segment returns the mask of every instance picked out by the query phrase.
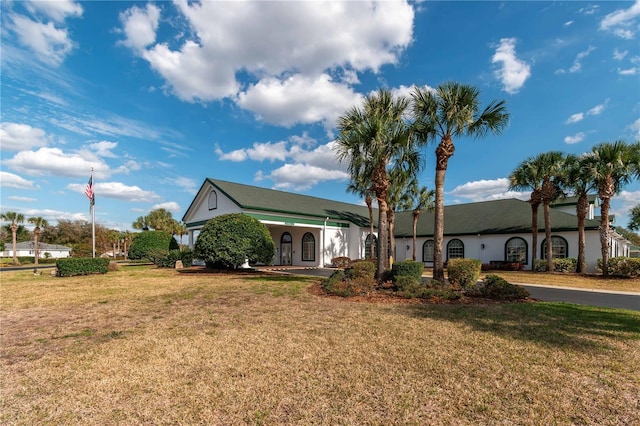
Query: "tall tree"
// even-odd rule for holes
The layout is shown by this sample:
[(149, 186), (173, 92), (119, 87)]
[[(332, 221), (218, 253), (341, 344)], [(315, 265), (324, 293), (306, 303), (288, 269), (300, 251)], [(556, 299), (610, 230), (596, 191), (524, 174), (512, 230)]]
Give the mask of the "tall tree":
[(409, 155), (412, 158), (406, 162), (406, 167), (401, 167), (393, 169), (389, 171), (390, 183), (388, 194), (388, 205), (387, 216), (389, 227), (389, 237), (390, 265), (392, 265), (395, 253), (395, 216), (396, 210), (404, 210), (412, 208), (412, 201), (411, 194), (409, 190), (411, 182), (416, 180), (420, 164), (420, 158), (418, 150)]
[(600, 235), (603, 277), (608, 277), (609, 273), (610, 241), (610, 226), (609, 211), (611, 198), (620, 193), (623, 187), (629, 183), (638, 171), (638, 144), (628, 145), (623, 141), (619, 140), (611, 143), (602, 143), (593, 147), (589, 155), (593, 157), (588, 170), (598, 189), (598, 195), (601, 201), (600, 229)]
[(48, 222), (44, 218), (40, 217), (29, 217), (28, 222), (34, 224), (34, 232), (33, 230), (34, 238), (33, 242), (34, 246), (34, 261), (37, 266), (39, 262), (39, 245), (38, 241), (40, 232), (41, 232), (42, 228), (46, 228), (48, 226)]
[(578, 254), (576, 270), (577, 274), (586, 272), (586, 257), (585, 250), (586, 246), (585, 231), (585, 221), (588, 213), (589, 205), (588, 196), (597, 189), (595, 184), (590, 174), (590, 163), (594, 158), (590, 156), (582, 156), (568, 155), (565, 159), (565, 166), (563, 169), (563, 186), (566, 191), (573, 196), (577, 197), (576, 210), (578, 225)]
[(149, 226), (155, 230), (168, 232), (173, 234), (175, 230), (177, 222), (173, 217), (171, 212), (163, 208), (158, 208), (150, 212), (148, 216), (148, 222)]
[(17, 265), (17, 236), (18, 228), (22, 222), (23, 223), (25, 218), (23, 214), (11, 211), (6, 211), (8, 212), (0, 213), (0, 218), (9, 222), (12, 235), (13, 263)]
[(512, 172), (509, 177), (509, 190), (532, 190), (528, 202), (531, 206), (532, 212), (532, 223), (531, 227), (532, 233), (532, 270), (535, 270), (535, 266), (537, 258), (538, 236), (538, 212), (540, 204), (542, 204), (542, 178), (537, 166), (533, 161), (533, 158), (529, 158), (520, 163)]
[(636, 206), (631, 210), (631, 219), (629, 224), (628, 227), (630, 230), (640, 230), (640, 204)]
[(369, 252), (371, 256), (374, 256), (375, 251), (374, 247), (375, 241), (373, 237), (374, 233), (373, 210), (373, 202), (372, 193), (370, 189), (371, 185), (370, 181), (368, 180), (369, 176), (351, 176), (351, 181), (347, 188), (347, 191), (363, 198), (368, 208), (369, 218), (369, 229), (370, 227), (369, 236), (370, 234), (369, 243)]
[(564, 153), (557, 151), (552, 151), (540, 154), (533, 159), (539, 174), (542, 179), (541, 192), (540, 192), (542, 199), (545, 229), (546, 244), (545, 247), (545, 254), (547, 266), (547, 271), (553, 272), (554, 268), (553, 263), (551, 235), (550, 210), (550, 204), (559, 198), (562, 193), (561, 191), (562, 173), (565, 162)]
[(434, 241), (434, 279), (443, 282), (444, 278), (443, 256), (444, 212), (444, 183), (449, 158), (454, 155), (455, 148), (453, 138), (460, 137), (482, 137), (490, 133), (500, 134), (509, 122), (509, 116), (504, 101), (492, 100), (484, 110), (480, 110), (480, 91), (475, 87), (455, 82), (447, 82), (438, 86), (435, 90), (428, 88), (414, 88), (411, 95), (413, 100), (414, 131), (420, 140), (425, 143), (431, 140), (440, 140), (436, 150)]
[(409, 101), (402, 96), (395, 98), (389, 90), (380, 89), (377, 93), (367, 96), (362, 107), (354, 107), (346, 111), (338, 120), (338, 136), (336, 146), (336, 152), (340, 162), (348, 162), (348, 169), (351, 176), (370, 176), (371, 190), (376, 196), (379, 210), (378, 221), (378, 246), (377, 275), (380, 276), (388, 270), (388, 239), (387, 206), (389, 182), (388, 170), (405, 161), (404, 153), (413, 143), (412, 135), (404, 117)]
[(133, 229), (144, 230), (149, 230), (150, 228), (148, 218), (148, 216), (139, 216), (132, 224)]

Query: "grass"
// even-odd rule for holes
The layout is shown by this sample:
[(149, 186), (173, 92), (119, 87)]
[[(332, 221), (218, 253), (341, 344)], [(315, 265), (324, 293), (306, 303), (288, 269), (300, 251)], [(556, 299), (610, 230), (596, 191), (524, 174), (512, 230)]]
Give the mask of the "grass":
[(174, 271), (135, 267), (101, 276), (58, 278), (24, 272), (2, 272), (0, 289), (1, 351), (0, 423), (5, 424), (416, 424), (566, 424), (615, 425), (640, 423), (640, 312), (551, 303), (525, 303), (476, 306), (356, 303), (343, 299), (318, 297), (306, 291), (315, 280), (289, 276), (214, 274), (179, 274)]

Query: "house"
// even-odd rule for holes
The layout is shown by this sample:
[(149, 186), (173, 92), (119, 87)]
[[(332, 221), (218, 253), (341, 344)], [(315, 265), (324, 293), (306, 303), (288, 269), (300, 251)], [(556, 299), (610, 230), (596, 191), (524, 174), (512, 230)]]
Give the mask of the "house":
[[(370, 235), (368, 207), (364, 206), (207, 178), (202, 185), (182, 219), (188, 230), (189, 246), (193, 248), (199, 232), (208, 219), (227, 213), (244, 213), (259, 220), (267, 226), (276, 246), (275, 265), (292, 265), (310, 267), (330, 265), (332, 258), (344, 256), (354, 259), (370, 257), (368, 241), (377, 235)], [(538, 227), (539, 231), (537, 247), (532, 247), (531, 222), (531, 206), (527, 202), (516, 199), (498, 200), (446, 206), (443, 252), (443, 260), (459, 257), (476, 258), (485, 263), (493, 261), (517, 261), (523, 263), (526, 269), (532, 269), (532, 251), (536, 249), (537, 259), (544, 259), (546, 243), (544, 231), (544, 217), (540, 208)], [(564, 204), (559, 208), (551, 209), (552, 236), (551, 241), (554, 257), (577, 257), (578, 245), (577, 218), (568, 205)], [(412, 211), (397, 212), (394, 235), (396, 240), (394, 259), (400, 261), (412, 258), (413, 248)], [(416, 258), (428, 266), (433, 266), (433, 213), (422, 212), (417, 223)], [(595, 272), (600, 253), (599, 222), (588, 218), (585, 224), (587, 271)], [(612, 230), (610, 242), (610, 256), (629, 256), (631, 243)], [(377, 223), (377, 210), (374, 208), (374, 223)]]
[[(60, 245), (41, 243), (43, 242), (38, 242), (39, 258), (51, 257), (52, 258), (62, 258), (69, 257), (72, 248)], [(34, 256), (34, 245), (33, 241), (27, 241), (25, 242), (20, 242), (16, 244), (16, 251), (17, 257), (27, 257)], [(13, 257), (13, 247), (12, 243), (7, 243), (5, 246), (5, 250), (0, 253), (2, 257)], [(48, 257), (46, 253), (50, 253)]]

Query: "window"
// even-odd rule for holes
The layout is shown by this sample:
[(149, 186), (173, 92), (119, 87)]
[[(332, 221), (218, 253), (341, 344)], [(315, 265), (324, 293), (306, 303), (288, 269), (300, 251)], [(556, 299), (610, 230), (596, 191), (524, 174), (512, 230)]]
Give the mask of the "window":
[(312, 233), (305, 233), (302, 239), (302, 261), (315, 261), (315, 239)]
[(423, 248), (422, 257), (423, 262), (433, 262), (434, 260), (434, 240), (428, 240), (423, 244)]
[(458, 258), (464, 258), (464, 245), (462, 241), (458, 239), (452, 239), (447, 245), (447, 259)]
[[(365, 241), (365, 259), (376, 258), (377, 258), (377, 239), (375, 235), (369, 234), (368, 234)], [(373, 248), (374, 252), (372, 257), (371, 248), (371, 238), (373, 238)]]
[(213, 190), (212, 190), (209, 195), (208, 200), (208, 208), (209, 210), (213, 210), (217, 208), (217, 193)]
[[(568, 245), (567, 241), (563, 238), (558, 236), (551, 236), (552, 252), (552, 258), (568, 258)], [(541, 248), (542, 252), (541, 255), (541, 259), (546, 259), (546, 238), (542, 243)]]
[(527, 245), (526, 241), (519, 237), (513, 237), (508, 240), (505, 245), (505, 260), (508, 262), (518, 262), (524, 264), (528, 264), (527, 251), (528, 253)]

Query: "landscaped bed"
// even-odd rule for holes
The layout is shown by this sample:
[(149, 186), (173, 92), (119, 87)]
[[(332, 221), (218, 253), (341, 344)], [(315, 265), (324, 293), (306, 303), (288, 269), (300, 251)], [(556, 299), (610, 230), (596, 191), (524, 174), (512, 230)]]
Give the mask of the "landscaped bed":
[(318, 279), (268, 274), (179, 274), (175, 270), (133, 267), (103, 275), (61, 278), (22, 272), (3, 272), (0, 290), (1, 424), (517, 424), (573, 424), (614, 425), (639, 423), (640, 313), (555, 303), (430, 304), (416, 303), (354, 303), (348, 298), (334, 298), (316, 294)]

